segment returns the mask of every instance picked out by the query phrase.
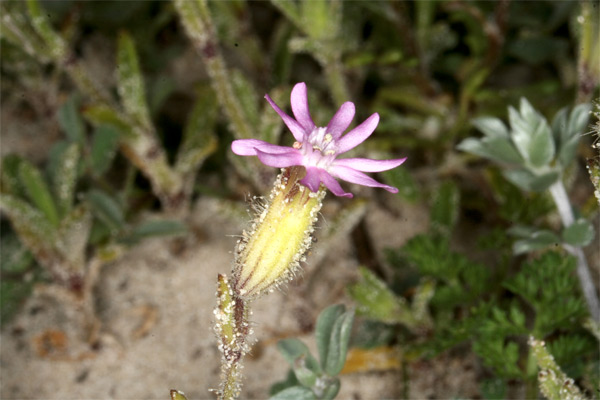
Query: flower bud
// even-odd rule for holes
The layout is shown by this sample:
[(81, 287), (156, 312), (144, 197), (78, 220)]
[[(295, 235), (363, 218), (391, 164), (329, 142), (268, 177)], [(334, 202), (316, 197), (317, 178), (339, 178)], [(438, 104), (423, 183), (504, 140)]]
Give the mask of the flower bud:
[(237, 243), (233, 287), (237, 296), (247, 299), (256, 297), (290, 278), (297, 269), (312, 241), (311, 236), (325, 193), (324, 188), (315, 193), (299, 183), (305, 174), (304, 167), (294, 167), (283, 169), (276, 181), (268, 202), (253, 221), (250, 232), (244, 232), (243, 237)]

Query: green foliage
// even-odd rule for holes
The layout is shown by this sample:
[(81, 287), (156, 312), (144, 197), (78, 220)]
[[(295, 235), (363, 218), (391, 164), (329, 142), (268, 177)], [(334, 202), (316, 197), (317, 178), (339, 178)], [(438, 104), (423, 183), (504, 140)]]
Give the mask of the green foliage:
[(317, 320), (315, 331), (317, 346), (319, 354), (319, 361), (312, 356), (307, 346), (296, 338), (285, 339), (278, 342), (278, 347), (282, 355), (290, 365), (292, 369), (286, 380), (273, 385), (271, 389), (271, 399), (334, 399), (340, 388), (340, 381), (336, 376), (340, 373), (345, 363), (354, 317), (354, 310), (347, 311), (343, 305), (333, 305), (322, 311)]
[[(483, 139), (467, 138), (458, 145), (458, 149), (475, 154), (494, 161), (510, 165), (516, 168), (504, 170), (503, 175), (510, 181), (521, 188), (528, 191), (542, 191), (548, 189), (560, 176), (573, 159), (577, 145), (583, 129), (587, 122), (590, 106), (584, 104), (575, 108), (567, 119), (567, 111), (563, 109), (555, 117), (551, 127), (543, 116), (531, 106), (526, 99), (522, 97), (519, 110), (509, 106), (509, 113), (510, 131), (500, 120), (487, 117), (474, 120), (473, 125), (485, 134)], [(552, 161), (556, 159), (558, 163), (553, 166)]]
[(553, 331), (578, 320), (586, 314), (585, 304), (578, 294), (578, 284), (573, 274), (575, 266), (575, 261), (573, 257), (562, 255), (556, 252), (547, 252), (538, 258), (524, 264), (518, 273), (505, 281), (503, 285), (508, 289), (523, 298), (536, 312), (535, 323), (531, 332), (538, 337), (545, 337)]

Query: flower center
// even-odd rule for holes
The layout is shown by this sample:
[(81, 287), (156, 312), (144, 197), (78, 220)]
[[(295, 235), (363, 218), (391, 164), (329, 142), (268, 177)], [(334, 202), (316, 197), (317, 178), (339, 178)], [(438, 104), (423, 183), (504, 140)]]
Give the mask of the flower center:
[(302, 143), (296, 142), (293, 144), (293, 148), (300, 149), (304, 158), (304, 164), (308, 166), (313, 166), (321, 168), (327, 168), (335, 158), (336, 154), (335, 148), (336, 144), (332, 135), (328, 133), (325, 127), (316, 127), (311, 133), (305, 136)]

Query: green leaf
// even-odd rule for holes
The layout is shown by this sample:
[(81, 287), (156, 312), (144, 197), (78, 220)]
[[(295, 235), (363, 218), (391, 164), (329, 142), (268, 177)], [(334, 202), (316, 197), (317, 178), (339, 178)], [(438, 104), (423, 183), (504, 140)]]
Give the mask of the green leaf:
[(269, 391), (270, 397), (277, 393), (285, 389), (296, 386), (300, 386), (295, 374), (292, 369), (289, 369), (285, 379), (277, 382), (270, 387)]
[(23, 244), (38, 258), (38, 262), (42, 263), (41, 256), (51, 257), (54, 253), (53, 244), (56, 235), (56, 231), (45, 216), (38, 210), (20, 199), (8, 194), (3, 194), (0, 198), (0, 210), (6, 213), (19, 237)]
[(183, 235), (187, 233), (187, 227), (182, 222), (174, 220), (155, 220), (153, 221), (146, 221), (136, 226), (131, 233), (128, 238), (134, 241), (137, 241), (149, 237), (158, 236), (179, 235)]
[(529, 191), (540, 192), (547, 189), (555, 182), (559, 179), (560, 175), (559, 171), (555, 170), (550, 170), (537, 175), (530, 171), (525, 169), (516, 169), (514, 170), (503, 170), (502, 173), (505, 178), (523, 190)]
[(43, 178), (41, 173), (37, 168), (24, 159), (19, 166), (19, 175), (28, 197), (38, 209), (42, 211), (42, 212), (50, 223), (55, 226), (58, 226), (59, 221), (59, 217), (55, 202)]
[(15, 274), (19, 274), (23, 273), (31, 266), (33, 259), (31, 252), (19, 241), (17, 236), (12, 230), (3, 228), (3, 231), (0, 237), (0, 247), (2, 250), (0, 253), (0, 270), (2, 273)]
[(58, 120), (61, 127), (69, 140), (82, 146), (85, 144), (85, 126), (80, 114), (79, 103), (79, 97), (76, 95), (71, 95), (58, 110)]
[(593, 239), (595, 234), (594, 229), (591, 223), (585, 219), (581, 218), (563, 230), (562, 235), (564, 241), (569, 244), (578, 247), (583, 247), (588, 245)]
[(523, 159), (514, 146), (508, 139), (498, 136), (490, 137), (492, 136), (480, 139), (468, 138), (457, 145), (457, 149), (484, 157), (497, 162), (511, 164), (521, 164)]
[(547, 230), (540, 230), (531, 233), (530, 237), (518, 240), (513, 244), (513, 252), (516, 254), (522, 254), (537, 250), (543, 249), (552, 246), (556, 246), (560, 243), (560, 239), (552, 232)]
[(309, 389), (305, 387), (301, 386), (295, 386), (283, 390), (270, 397), (270, 400), (315, 400), (317, 399), (313, 392)]
[(79, 145), (76, 143), (72, 143), (63, 151), (53, 174), (53, 190), (57, 201), (57, 205), (61, 216), (68, 214), (71, 210), (73, 205), (75, 190), (77, 179), (80, 155)]
[(288, 363), (293, 366), (297, 359), (301, 357), (305, 357), (310, 354), (310, 350), (308, 348), (303, 342), (298, 339), (294, 338), (289, 338), (278, 341), (277, 346), (279, 350)]
[(172, 390), (174, 389), (170, 390), (170, 394), (171, 400), (187, 400), (187, 399), (183, 392), (182, 392), (178, 390)]
[(329, 349), (332, 330), (336, 320), (344, 313), (345, 309), (344, 305), (332, 305), (323, 310), (318, 317), (315, 329), (315, 334), (320, 361), (322, 366), (325, 366)]
[(259, 122), (258, 100), (256, 96), (257, 91), (255, 89), (251, 81), (246, 78), (239, 70), (235, 69), (231, 71), (231, 81), (234, 92), (244, 112), (252, 126), (258, 126)]
[(177, 159), (177, 170), (187, 174), (194, 171), (201, 166), (205, 159), (217, 149), (217, 139), (214, 133), (216, 119), (218, 115), (218, 104), (215, 93), (209, 86), (201, 88), (197, 93), (197, 99), (186, 125), (184, 131), (183, 143), (180, 147)]
[(133, 135), (132, 129), (129, 123), (115, 110), (102, 104), (86, 107), (83, 112), (84, 116), (90, 120), (94, 125), (101, 125), (103, 124), (110, 125), (116, 128), (118, 132), (124, 135)]
[(481, 117), (473, 119), (471, 123), (480, 131), (488, 137), (497, 138), (502, 138), (509, 139), (509, 132), (506, 126), (500, 119), (492, 117)]
[(368, 269), (361, 267), (359, 270), (362, 278), (359, 282), (349, 287), (348, 292), (358, 306), (357, 310), (359, 314), (373, 319), (391, 324), (396, 323), (403, 323), (413, 327), (414, 323), (409, 308), (404, 299), (397, 296), (388, 288), (384, 282)]
[(323, 391), (323, 393), (320, 398), (320, 400), (332, 400), (336, 397), (339, 392), (340, 388), (340, 380), (337, 378), (333, 378), (335, 379), (330, 379), (327, 383), (327, 385)]
[(444, 181), (435, 192), (431, 209), (431, 227), (438, 232), (445, 235), (449, 235), (452, 231), (458, 219), (460, 196), (459, 188), (451, 181)]
[(20, 181), (19, 173), (20, 165), (23, 159), (23, 158), (15, 154), (8, 154), (2, 158), (0, 173), (0, 194), (12, 194), (18, 197), (25, 196), (24, 189)]
[(117, 66), (118, 88), (119, 95), (126, 113), (133, 117), (145, 130), (153, 130), (147, 103), (143, 78), (140, 70), (138, 58), (134, 43), (129, 34), (125, 32), (121, 32), (118, 39), (117, 58)]
[(117, 201), (104, 192), (96, 189), (94, 189), (88, 192), (86, 197), (92, 207), (93, 214), (101, 221), (114, 233), (121, 231), (124, 227), (125, 220), (121, 207)]
[(334, 325), (332, 326), (329, 346), (328, 348), (327, 357), (323, 367), (324, 371), (330, 376), (335, 376), (339, 374), (343, 368), (345, 364), (352, 326), (354, 319), (354, 310), (350, 310), (345, 312), (335, 320)]
[(81, 204), (70, 212), (61, 222), (58, 232), (56, 243), (56, 247), (63, 259), (69, 262), (71, 268), (76, 272), (84, 273), (85, 261), (86, 261), (85, 252), (89, 237), (92, 225), (92, 217), (86, 204)]
[(509, 106), (509, 116), (511, 127), (511, 136), (514, 144), (522, 157), (530, 163), (533, 167), (537, 168), (545, 166), (553, 159), (555, 152), (555, 146), (551, 130), (545, 118), (540, 115), (529, 103), (525, 98), (521, 98), (520, 114), (513, 108)]
[(27, 6), (30, 17), (31, 24), (38, 34), (42, 37), (45, 42), (45, 47), (49, 47), (50, 51), (49, 51), (55, 62), (61, 63), (66, 56), (68, 47), (64, 40), (52, 27), (47, 15), (47, 13), (42, 10), (37, 0), (27, 0)]
[(92, 171), (94, 175), (99, 176), (103, 174), (109, 169), (117, 151), (119, 143), (119, 131), (112, 125), (101, 124), (94, 130), (90, 159)]
[(566, 114), (566, 110), (561, 110), (556, 116), (552, 126), (554, 135), (558, 145), (558, 159), (563, 167), (568, 166), (573, 160), (576, 154), (578, 143), (588, 120), (591, 107), (589, 104), (581, 104), (574, 108), (567, 121)]
[(316, 382), (318, 377), (316, 373), (310, 369), (305, 366), (304, 360), (301, 359), (294, 365), (293, 370), (296, 377), (299, 382), (304, 386), (309, 388), (314, 386)]

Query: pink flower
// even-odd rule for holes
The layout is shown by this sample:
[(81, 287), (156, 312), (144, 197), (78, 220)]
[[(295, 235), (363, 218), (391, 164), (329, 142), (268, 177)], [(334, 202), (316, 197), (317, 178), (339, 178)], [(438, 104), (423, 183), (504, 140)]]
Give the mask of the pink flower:
[(398, 189), (378, 182), (362, 172), (379, 172), (394, 168), (402, 164), (407, 158), (388, 160), (376, 160), (361, 158), (337, 159), (337, 156), (351, 150), (369, 137), (378, 125), (379, 115), (375, 113), (342, 137), (343, 132), (348, 128), (355, 114), (355, 105), (351, 102), (345, 102), (339, 109), (326, 127), (316, 127), (310, 115), (307, 98), (307, 91), (305, 83), (297, 83), (291, 92), (291, 107), (295, 119), (289, 116), (277, 106), (269, 96), (265, 95), (266, 99), (288, 127), (296, 140), (292, 147), (279, 146), (255, 139), (234, 140), (231, 147), (235, 154), (243, 156), (257, 156), (262, 163), (269, 166), (282, 168), (293, 166), (304, 166), (307, 174), (300, 182), (313, 192), (317, 192), (321, 183), (337, 196), (353, 197), (352, 193), (346, 193), (335, 178), (366, 186), (383, 188), (391, 193), (397, 193)]

